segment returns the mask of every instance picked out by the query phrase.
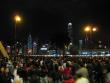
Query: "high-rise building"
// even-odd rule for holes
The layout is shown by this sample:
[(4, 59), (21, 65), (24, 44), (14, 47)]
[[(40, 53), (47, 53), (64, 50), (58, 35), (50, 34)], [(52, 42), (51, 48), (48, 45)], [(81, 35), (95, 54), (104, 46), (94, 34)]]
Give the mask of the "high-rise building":
[(72, 23), (68, 23), (68, 37), (70, 38), (70, 42), (73, 43), (73, 32), (72, 27)]
[(27, 45), (24, 45), (23, 50), (23, 55), (27, 55)]
[(73, 48), (73, 32), (72, 27), (72, 23), (68, 23), (68, 36), (70, 39), (69, 45), (67, 47), (66, 53), (68, 53), (72, 54)]
[(28, 38), (28, 45), (27, 43), (28, 54), (32, 54), (32, 45), (33, 47), (32, 42), (32, 40), (31, 33)]
[(37, 44), (34, 40), (33, 45), (33, 54), (36, 55), (37, 53)]

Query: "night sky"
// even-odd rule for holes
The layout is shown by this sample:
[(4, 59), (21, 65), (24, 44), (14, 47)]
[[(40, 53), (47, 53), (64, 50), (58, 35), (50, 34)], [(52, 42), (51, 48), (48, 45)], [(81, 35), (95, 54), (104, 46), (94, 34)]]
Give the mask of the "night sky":
[(73, 39), (77, 41), (79, 39), (83, 39), (84, 36), (83, 27), (88, 24), (92, 24), (97, 26), (98, 27), (98, 31), (93, 35), (95, 39), (100, 40), (106, 40), (106, 41), (110, 40), (109, 33), (110, 35), (110, 5), (109, 0), (0, 0), (0, 39), (5, 42), (8, 43), (10, 43), (14, 41), (14, 22), (13, 17), (15, 13), (17, 13), (21, 15), (23, 20), (22, 19), (22, 23), (18, 24), (17, 27), (17, 31), (16, 36), (17, 34), (17, 40), (22, 42), (27, 41), (27, 38), (29, 34), (32, 34), (32, 36), (34, 40), (38, 39), (38, 40), (46, 42), (50, 40), (55, 41), (57, 40), (62, 41), (66, 39), (67, 37), (67, 26), (69, 22), (72, 22), (73, 26)]

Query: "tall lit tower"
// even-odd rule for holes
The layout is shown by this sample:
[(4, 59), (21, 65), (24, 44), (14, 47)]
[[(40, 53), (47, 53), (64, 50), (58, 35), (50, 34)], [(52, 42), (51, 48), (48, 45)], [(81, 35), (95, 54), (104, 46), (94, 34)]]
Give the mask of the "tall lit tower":
[(72, 27), (72, 23), (68, 23), (68, 37), (70, 38), (70, 42), (73, 43), (73, 32)]
[(34, 55), (37, 54), (37, 44), (35, 40), (33, 43), (33, 53)]
[(28, 38), (28, 45), (27, 43), (28, 50), (28, 54), (32, 54), (32, 46), (33, 48), (32, 41), (31, 33)]
[(70, 39), (69, 45), (67, 47), (68, 53), (71, 54), (72, 53), (73, 43), (73, 32), (72, 27), (72, 23), (68, 23), (68, 36)]

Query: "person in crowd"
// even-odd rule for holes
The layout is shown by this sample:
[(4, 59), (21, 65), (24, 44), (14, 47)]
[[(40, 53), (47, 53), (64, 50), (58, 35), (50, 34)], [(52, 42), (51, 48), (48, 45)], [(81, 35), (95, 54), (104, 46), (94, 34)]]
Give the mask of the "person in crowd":
[(59, 72), (58, 68), (58, 64), (55, 64), (53, 70), (52, 71), (52, 75), (53, 83), (60, 83), (61, 81), (61, 74)]
[(42, 67), (41, 65), (40, 76), (40, 83), (48, 83), (48, 79), (47, 74), (48, 71), (45, 65), (43, 65)]
[(76, 73), (76, 72), (79, 68), (79, 64), (74, 61), (73, 63), (72, 61), (72, 68), (71, 66), (72, 70), (71, 68), (71, 73), (74, 77)]
[(84, 76), (78, 73), (77, 76), (76, 82), (74, 83), (89, 83), (89, 81), (86, 77), (82, 77)]
[(1, 67), (0, 74), (0, 83), (4, 83), (5, 80), (4, 75), (4, 70), (5, 72), (4, 67)]
[(88, 70), (85, 66), (84, 64), (80, 64), (80, 68), (76, 71), (76, 74), (81, 74), (83, 77), (88, 78), (89, 76)]
[(16, 69), (14, 71), (14, 76), (13, 83), (23, 83), (23, 78), (21, 78), (21, 72), (18, 68), (17, 66)]
[(105, 83), (110, 83), (110, 69), (108, 68), (107, 67), (107, 72), (105, 76)]
[(66, 68), (64, 68), (63, 74), (63, 78), (64, 80), (68, 80), (71, 75), (71, 68), (69, 64), (70, 63), (66, 63)]

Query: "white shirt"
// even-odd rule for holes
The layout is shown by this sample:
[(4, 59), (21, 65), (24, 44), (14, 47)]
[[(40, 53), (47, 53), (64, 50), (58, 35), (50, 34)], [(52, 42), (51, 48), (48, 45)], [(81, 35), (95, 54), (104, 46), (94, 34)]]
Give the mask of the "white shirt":
[(89, 83), (89, 80), (86, 78), (82, 77), (77, 80), (76, 81), (75, 83)]
[(41, 67), (43, 64), (43, 60), (41, 60), (40, 63)]
[(20, 75), (16, 75), (14, 78), (13, 82), (16, 83), (23, 83), (23, 79), (18, 76)]
[(63, 67), (66, 68), (66, 63), (63, 63)]
[(14, 74), (14, 78), (17, 74), (17, 69), (14, 69), (13, 76)]

